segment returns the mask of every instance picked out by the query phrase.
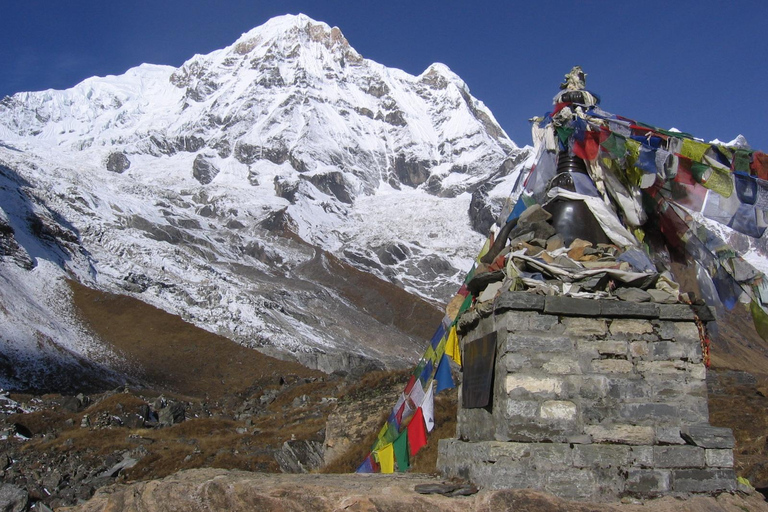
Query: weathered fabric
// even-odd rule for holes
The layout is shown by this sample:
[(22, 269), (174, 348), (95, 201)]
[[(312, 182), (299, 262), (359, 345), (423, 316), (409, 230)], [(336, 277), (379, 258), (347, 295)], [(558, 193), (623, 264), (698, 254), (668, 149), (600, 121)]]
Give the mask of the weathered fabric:
[(455, 387), (451, 372), (449, 359), (444, 353), (439, 364), (435, 375), (435, 379), (437, 382), (437, 393), (445, 389), (450, 389)]
[(405, 429), (393, 443), (393, 450), (398, 472), (405, 472), (410, 466), (409, 461), (407, 435), (407, 429)]
[(394, 450), (392, 442), (380, 448), (376, 453), (381, 470), (382, 473), (389, 474), (394, 473)]
[(461, 365), (461, 355), (456, 327), (455, 325), (451, 327), (446, 345), (445, 354), (449, 357), (455, 362), (459, 365)]
[(426, 428), (428, 432), (432, 431), (435, 425), (434, 416), (434, 390), (433, 383), (430, 382), (426, 390), (426, 394), (421, 407)]
[(423, 409), (418, 408), (407, 428), (408, 434), (409, 455), (414, 456), (419, 452), (421, 448), (427, 444), (427, 433), (423, 413)]

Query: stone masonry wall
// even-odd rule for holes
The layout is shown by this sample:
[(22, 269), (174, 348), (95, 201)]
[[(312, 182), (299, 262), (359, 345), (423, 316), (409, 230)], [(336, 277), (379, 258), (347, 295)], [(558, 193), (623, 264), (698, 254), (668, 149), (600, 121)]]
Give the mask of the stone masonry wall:
[[(461, 476), (487, 488), (532, 488), (546, 490), (565, 498), (611, 500), (625, 495), (648, 496), (734, 490), (732, 431), (708, 425), (706, 374), (693, 307), (683, 304), (656, 304), (541, 296), (524, 292), (505, 292), (492, 302), (482, 303), (459, 319), (462, 347), (490, 333), (497, 332), (496, 354), (491, 404), (484, 408), (458, 408), (457, 439), (440, 441), (438, 467), (446, 476)], [(707, 308), (697, 311), (704, 321), (712, 319)]]

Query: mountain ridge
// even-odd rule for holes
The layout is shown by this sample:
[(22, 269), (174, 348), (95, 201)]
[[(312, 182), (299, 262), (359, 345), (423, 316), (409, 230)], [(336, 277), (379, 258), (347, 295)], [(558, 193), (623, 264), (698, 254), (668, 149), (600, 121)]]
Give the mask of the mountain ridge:
[[(226, 48), (191, 58), (178, 68), (145, 64), (115, 76), (89, 78), (67, 90), (16, 94), (0, 100), (0, 166), (24, 183), (16, 188), (23, 202), (2, 204), (7, 249), (0, 266), (26, 260), (27, 272), (42, 272), (41, 259), (55, 263), (44, 266), (51, 279), (66, 277), (105, 291), (130, 294), (210, 331), (277, 356), (294, 358), (328, 371), (348, 368), (350, 358), (397, 367), (413, 363), (425, 338), (381, 321), (327, 282), (317, 282), (318, 256), (352, 283), (356, 271), (368, 272), (423, 299), (396, 299), (441, 304), (454, 293), (483, 241), (482, 235), (503, 204), (531, 150), (515, 146), (482, 102), (472, 97), (466, 84), (443, 64), (432, 64), (419, 77), (363, 59), (338, 30), (301, 15), (279, 17), (247, 32)], [(39, 237), (28, 211), (40, 211), (54, 243), (32, 255), (14, 240)], [(22, 336), (0, 328), (3, 343), (34, 346), (34, 326)], [(23, 300), (45, 303), (45, 289)], [(338, 324), (340, 310), (352, 321)], [(58, 335), (72, 337), (62, 328)]]

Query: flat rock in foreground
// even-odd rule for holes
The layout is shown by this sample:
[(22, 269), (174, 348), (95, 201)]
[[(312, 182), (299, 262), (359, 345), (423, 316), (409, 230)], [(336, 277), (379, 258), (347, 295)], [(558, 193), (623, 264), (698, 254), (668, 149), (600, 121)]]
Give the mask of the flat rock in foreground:
[(338, 510), (361, 511), (439, 511), (446, 512), (524, 510), (529, 512), (546, 511), (579, 512), (611, 510), (625, 512), (707, 511), (714, 512), (739, 511), (768, 512), (768, 505), (758, 493), (748, 496), (726, 493), (716, 497), (699, 497), (683, 501), (671, 497), (643, 502), (611, 505), (569, 502), (544, 493), (525, 490), (482, 491), (470, 497), (446, 497), (439, 495), (420, 495), (414, 491), (414, 486), (439, 481), (426, 475), (364, 475), (268, 474), (216, 469), (199, 469), (180, 472), (160, 480), (113, 486), (100, 489), (91, 500), (77, 507), (62, 509), (71, 512), (100, 512), (133, 511), (152, 512), (226, 510), (231, 511), (333, 511)]

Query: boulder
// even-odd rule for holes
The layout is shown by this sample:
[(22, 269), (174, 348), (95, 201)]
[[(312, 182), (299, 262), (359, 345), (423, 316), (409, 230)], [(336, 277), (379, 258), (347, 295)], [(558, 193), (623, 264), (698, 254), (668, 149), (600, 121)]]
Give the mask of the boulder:
[(179, 402), (168, 402), (167, 405), (159, 410), (159, 423), (164, 426), (168, 426), (183, 422), (185, 418), (185, 408), (183, 404)]
[(6, 483), (0, 483), (0, 510), (7, 512), (21, 512), (27, 510), (27, 506), (29, 498), (28, 493), (25, 489), (15, 485)]
[(108, 155), (105, 166), (108, 171), (118, 173), (122, 173), (126, 170), (130, 168), (131, 162), (123, 152), (113, 152)]

